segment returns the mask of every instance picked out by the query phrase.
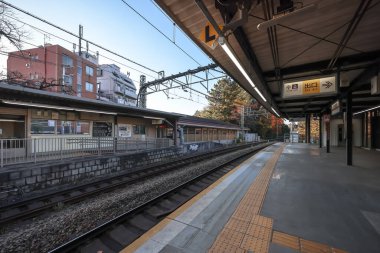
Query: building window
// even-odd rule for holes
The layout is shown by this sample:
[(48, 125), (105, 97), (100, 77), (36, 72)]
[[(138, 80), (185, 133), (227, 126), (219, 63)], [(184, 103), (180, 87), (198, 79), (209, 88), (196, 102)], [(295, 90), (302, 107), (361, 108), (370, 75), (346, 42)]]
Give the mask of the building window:
[(81, 97), (82, 91), (82, 86), (79, 82), (77, 85), (77, 96), (80, 97)]
[(89, 122), (81, 121), (77, 121), (76, 124), (76, 134), (78, 134), (89, 135), (90, 133), (90, 124)]
[(32, 80), (36, 79), (36, 81), (39, 77), (38, 74), (34, 74), (30, 73), (29, 79)]
[(94, 86), (92, 83), (86, 82), (86, 91), (93, 92), (93, 88)]
[(35, 120), (33, 119), (31, 123), (31, 134), (55, 134), (55, 129), (56, 121), (54, 120)]
[(78, 66), (77, 69), (77, 82), (78, 84), (82, 84), (81, 80), (82, 82), (82, 67)]
[(71, 86), (73, 83), (73, 77), (70, 75), (66, 75), (62, 76), (64, 77), (64, 84), (69, 85)]
[(85, 135), (89, 135), (90, 133), (90, 123), (85, 121), (58, 121), (57, 124), (57, 133), (63, 135), (72, 135), (76, 134)]
[(134, 134), (145, 134), (145, 125), (133, 125), (133, 130)]
[(103, 70), (99, 68), (97, 70), (97, 75), (98, 77), (102, 77), (103, 75)]
[(93, 122), (93, 126), (92, 130), (93, 134), (93, 137), (111, 137), (112, 135), (112, 130), (113, 126), (111, 122)]
[(79, 66), (77, 68), (77, 75), (80, 76), (82, 75), (82, 68), (83, 67)]
[(116, 72), (112, 72), (112, 73), (115, 77), (120, 78), (120, 77)]
[(93, 76), (94, 74), (94, 69), (91, 67), (90, 66), (86, 66), (86, 75)]
[(57, 124), (57, 133), (60, 134), (75, 134), (75, 125), (73, 121), (58, 121)]
[(68, 56), (64, 54), (62, 56), (62, 64), (66, 67), (72, 67), (73, 65), (73, 59)]
[(31, 60), (33, 61), (37, 61), (39, 58), (40, 57), (36, 54), (37, 55), (31, 55)]

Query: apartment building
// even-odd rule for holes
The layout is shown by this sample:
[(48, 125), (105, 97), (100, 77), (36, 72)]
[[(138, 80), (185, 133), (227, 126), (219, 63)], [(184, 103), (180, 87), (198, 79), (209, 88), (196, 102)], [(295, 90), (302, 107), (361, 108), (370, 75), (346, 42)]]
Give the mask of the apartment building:
[(111, 101), (119, 104), (123, 104), (131, 106), (136, 106), (137, 96), (136, 92), (136, 88), (131, 78), (127, 75), (120, 72), (120, 67), (114, 64), (103, 64), (98, 67), (97, 75), (98, 93), (98, 99), (107, 101)]
[(97, 58), (85, 52), (80, 55), (57, 45), (46, 44), (37, 48), (28, 49), (9, 53), (7, 64), (7, 71), (8, 79), (17, 83), (22, 83), (26, 86), (58, 93), (64, 93), (80, 97), (96, 99), (97, 95), (96, 85), (97, 79), (96, 75), (97, 63)]

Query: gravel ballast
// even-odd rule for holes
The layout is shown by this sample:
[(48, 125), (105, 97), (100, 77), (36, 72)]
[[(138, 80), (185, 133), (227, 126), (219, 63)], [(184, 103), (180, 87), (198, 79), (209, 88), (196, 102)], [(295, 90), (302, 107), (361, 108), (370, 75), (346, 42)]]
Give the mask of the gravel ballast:
[(105, 193), (76, 204), (64, 206), (59, 206), (55, 212), (50, 214), (46, 217), (40, 217), (27, 224), (15, 224), (1, 229), (0, 242), (0, 252), (46, 252), (95, 227), (165, 192), (184, 182), (185, 182), (238, 155), (250, 152), (253, 148), (249, 148), (240, 151), (236, 151), (226, 155), (211, 159), (206, 162), (202, 162), (183, 167), (175, 171), (167, 172), (153, 178), (146, 179), (145, 181), (133, 184), (109, 193)]

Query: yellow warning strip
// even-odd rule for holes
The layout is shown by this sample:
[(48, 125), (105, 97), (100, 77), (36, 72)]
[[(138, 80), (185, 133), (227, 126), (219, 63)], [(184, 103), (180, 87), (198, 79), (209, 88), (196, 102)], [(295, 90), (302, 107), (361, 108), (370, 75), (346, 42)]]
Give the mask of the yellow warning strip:
[(306, 240), (302, 238), (277, 231), (273, 231), (272, 242), (281, 246), (290, 248), (299, 252), (304, 253), (348, 253), (348, 252), (341, 249), (339, 249), (320, 243), (314, 241)]
[(307, 240), (281, 232), (273, 231), (273, 219), (259, 215), (264, 201), (275, 166), (286, 144), (283, 144), (273, 155), (267, 162), (248, 190), (235, 211), (210, 248), (208, 252), (217, 253), (245, 253), (249, 252), (262, 253), (268, 253), (270, 242), (295, 250), (302, 253), (347, 253), (346, 251), (334, 248), (330, 246), (316, 242)]
[(249, 163), (255, 158), (256, 154), (250, 158), (227, 173), (212, 184), (204, 190), (188, 201), (180, 207), (175, 211), (166, 217), (159, 223), (145, 233), (131, 244), (122, 250), (121, 253), (128, 253), (136, 251), (140, 247), (147, 241), (166, 226), (169, 222), (173, 220), (185, 211), (201, 198), (217, 186), (226, 178), (243, 166), (245, 163)]
[(235, 211), (214, 242), (214, 243), (208, 252), (218, 253), (245, 252), (266, 253), (269, 251), (269, 243), (272, 236), (273, 220), (269, 218), (258, 215), (261, 209), (263, 204), (269, 183), (271, 177), (276, 164), (283, 151), (285, 144), (284, 144), (276, 150), (272, 156), (266, 163), (248, 190)]

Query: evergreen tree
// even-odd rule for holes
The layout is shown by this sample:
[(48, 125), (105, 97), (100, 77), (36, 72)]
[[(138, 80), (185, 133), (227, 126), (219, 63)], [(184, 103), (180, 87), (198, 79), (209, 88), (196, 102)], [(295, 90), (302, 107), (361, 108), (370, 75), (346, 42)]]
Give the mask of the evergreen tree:
[[(209, 105), (204, 110), (195, 112), (194, 116), (219, 120), (239, 125), (241, 119), (242, 107), (244, 107), (246, 113), (244, 116), (244, 126), (250, 128), (251, 132), (257, 133), (264, 138), (273, 138), (273, 133), (272, 125), (272, 119), (269, 114), (255, 99), (235, 82), (231, 79), (227, 78), (219, 80), (210, 92), (208, 100)], [(278, 128), (283, 129), (282, 125)]]
[(213, 119), (239, 124), (240, 120), (240, 107), (249, 104), (251, 99), (248, 93), (247, 93), (235, 82), (231, 79), (222, 79), (211, 89), (209, 99), (208, 97), (209, 104), (204, 110), (195, 112), (195, 116)]

